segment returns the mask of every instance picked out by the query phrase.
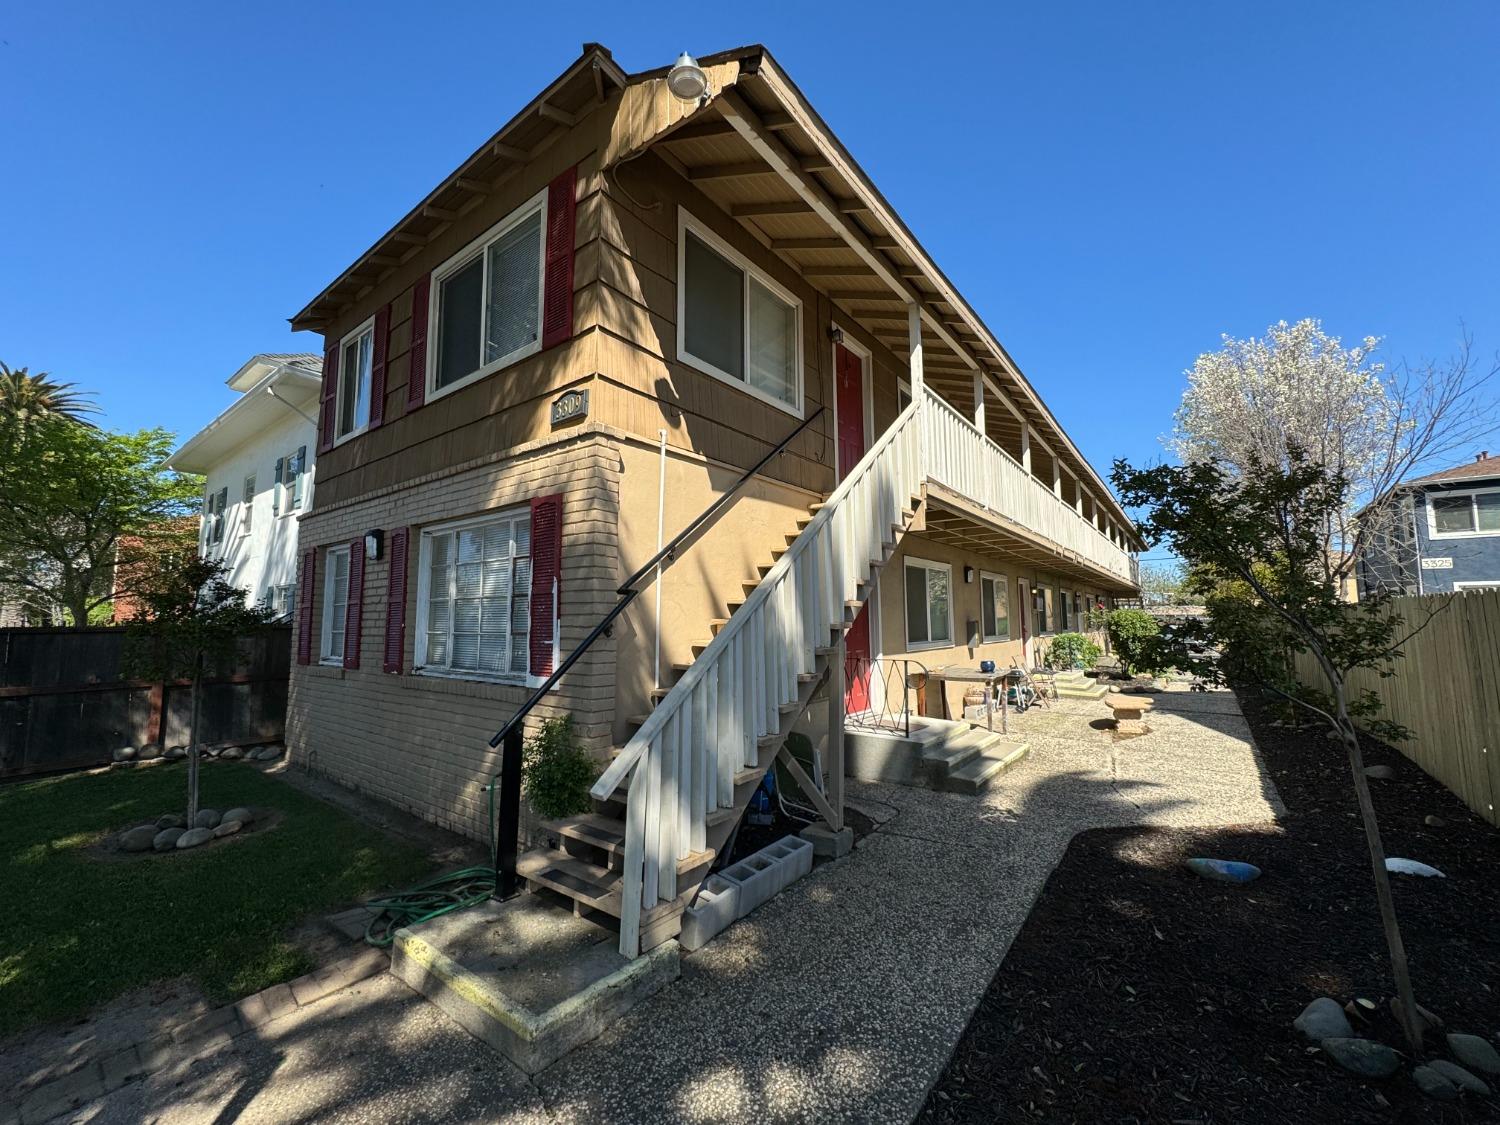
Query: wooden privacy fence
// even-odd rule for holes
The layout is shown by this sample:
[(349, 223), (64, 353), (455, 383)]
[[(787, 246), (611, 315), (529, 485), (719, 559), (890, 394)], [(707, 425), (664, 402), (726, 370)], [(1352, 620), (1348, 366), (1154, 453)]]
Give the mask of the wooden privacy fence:
[[(187, 681), (163, 682), (129, 679), (120, 671), (126, 630), (116, 627), (26, 628), (0, 630), (0, 778), (106, 764), (116, 748), (156, 742), (164, 746), (187, 743), (192, 695)], [(283, 738), (291, 653), (291, 627), (277, 626), (238, 642), (235, 658), (205, 679), (200, 718), (200, 743), (227, 745), (275, 741)]]
[[(1500, 795), (1500, 587), (1451, 594), (1392, 598), (1390, 609), (1404, 620), (1404, 631), (1421, 629), (1400, 647), (1404, 655), (1394, 663), (1395, 676), (1385, 677), (1362, 669), (1349, 676), (1351, 695), (1373, 689), (1384, 703), (1383, 716), (1410, 728), (1413, 738), (1396, 746), (1407, 757), (1459, 796), (1474, 811), (1491, 823), (1500, 825), (1496, 810)], [(1326, 680), (1311, 656), (1304, 653), (1297, 657), (1297, 673), (1304, 684), (1326, 690)]]

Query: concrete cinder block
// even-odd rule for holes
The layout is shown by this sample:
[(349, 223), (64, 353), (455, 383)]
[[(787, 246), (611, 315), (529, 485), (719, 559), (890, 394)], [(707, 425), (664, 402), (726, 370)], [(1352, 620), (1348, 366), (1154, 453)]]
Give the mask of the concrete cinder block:
[(779, 888), (778, 880), (780, 873), (776, 869), (776, 862), (757, 853), (719, 872), (722, 878), (738, 886), (738, 917), (743, 917), (773, 896)]
[(681, 932), (678, 939), (683, 948), (691, 952), (697, 950), (739, 918), (739, 885), (715, 875), (709, 877), (700, 890), (694, 903), (684, 912)]
[(839, 858), (849, 853), (853, 846), (853, 833), (851, 828), (846, 827), (836, 832), (823, 823), (810, 825), (801, 831), (800, 836), (812, 845), (816, 854), (828, 858)]

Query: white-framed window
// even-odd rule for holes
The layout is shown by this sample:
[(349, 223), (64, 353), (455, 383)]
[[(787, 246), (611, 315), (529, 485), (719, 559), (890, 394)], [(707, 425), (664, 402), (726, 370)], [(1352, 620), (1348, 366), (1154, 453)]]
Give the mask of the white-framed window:
[(326, 550), (323, 609), (321, 658), (324, 663), (343, 665), (344, 647), (349, 591), (350, 559), (349, 546), (330, 547)]
[(801, 302), (683, 210), (679, 208), (677, 311), (677, 351), (682, 362), (748, 392), (798, 417), (802, 417), (803, 389), (802, 385)]
[(300, 510), (303, 503), (306, 472), (306, 445), (279, 458), (276, 467), (276, 478), (275, 511), (278, 516), (290, 515)]
[(296, 583), (274, 585), (271, 591), (270, 606), (273, 613), (279, 618), (290, 618), (295, 602)]
[(222, 542), (224, 537), (228, 490), (226, 486), (214, 492), (210, 492), (205, 496), (204, 517), (204, 549)]
[(428, 380), (428, 401), (540, 351), (543, 295), (546, 194), (544, 190), (464, 248), (433, 272), (430, 293)]
[(1053, 594), (1052, 589), (1038, 585), (1033, 588), (1033, 594), (1036, 614), (1037, 634), (1042, 635), (1049, 634), (1053, 631), (1051, 627), (1053, 619)]
[(242, 516), (240, 526), (241, 535), (249, 535), (253, 529), (256, 489), (256, 477), (253, 473), (244, 478), (242, 493)]
[(1427, 498), (1428, 527), (1430, 536), (1434, 539), (1500, 535), (1500, 489), (1491, 488), (1452, 492), (1430, 493)]
[(1010, 634), (1007, 579), (1004, 575), (982, 571), (980, 575), (981, 610), (981, 625), (982, 639), (986, 642), (1008, 641)]
[(422, 530), (420, 541), (415, 671), (478, 678), (524, 679), (529, 674), (532, 563), (529, 508), (524, 508)]
[(907, 650), (952, 646), (953, 641), (952, 569), (950, 564), (908, 557), (904, 561)]
[(374, 322), (372, 318), (342, 339), (335, 413), (335, 442), (342, 441), (361, 433), (368, 427), (371, 405)]

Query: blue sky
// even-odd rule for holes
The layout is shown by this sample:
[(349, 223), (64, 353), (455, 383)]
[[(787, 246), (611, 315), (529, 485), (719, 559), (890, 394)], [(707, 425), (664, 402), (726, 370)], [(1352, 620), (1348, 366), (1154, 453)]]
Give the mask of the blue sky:
[(165, 426), (186, 436), (231, 401), (224, 380), (254, 351), (319, 350), (316, 337), (290, 334), (286, 320), (577, 54), (584, 39), (603, 41), (629, 71), (753, 41), (765, 42), (1009, 349), (1094, 464), (1157, 456), (1190, 361), (1226, 333), (1250, 336), (1276, 320), (1316, 315), (1345, 339), (1383, 335), (1388, 358), (1450, 355), (1464, 320), (1486, 355), (1500, 348), (1500, 82), (1500, 4), (1195, 3), (790, 5), (629, 5), (544, 7), (492, 4), (12, 5), (0, 21), (0, 153), (0, 359), (94, 388), (113, 427)]

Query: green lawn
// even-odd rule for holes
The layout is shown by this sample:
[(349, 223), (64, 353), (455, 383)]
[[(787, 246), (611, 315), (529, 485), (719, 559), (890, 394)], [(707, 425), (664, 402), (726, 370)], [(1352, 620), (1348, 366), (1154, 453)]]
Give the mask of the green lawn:
[(201, 772), (201, 805), (221, 810), (243, 805), (281, 811), (286, 817), (275, 829), (166, 856), (109, 862), (89, 852), (92, 845), (117, 830), (183, 810), (187, 801), (185, 763), (91, 775), (73, 775), (0, 787), (0, 975), (0, 1036), (43, 1022), (74, 1018), (129, 989), (186, 972), (196, 979), (213, 1002), (226, 1002), (303, 973), (310, 967), (306, 955), (285, 940), (289, 927), (312, 912), (340, 907), (374, 890), (407, 884), (425, 874), (428, 866), (420, 849), (378, 833), (345, 813), (241, 763), (209, 763)]

